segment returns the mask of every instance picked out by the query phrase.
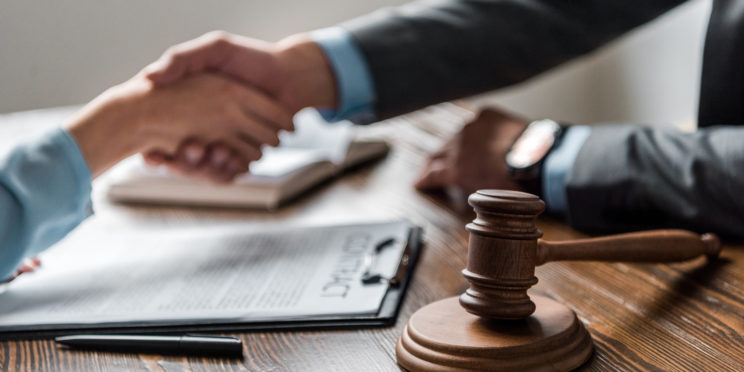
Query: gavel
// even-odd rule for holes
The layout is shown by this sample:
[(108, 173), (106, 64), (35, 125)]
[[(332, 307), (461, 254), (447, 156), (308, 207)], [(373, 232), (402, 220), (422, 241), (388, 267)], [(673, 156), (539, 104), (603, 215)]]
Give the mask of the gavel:
[(534, 294), (532, 300), (526, 291), (537, 282), (535, 267), (547, 262), (566, 260), (586, 260), (624, 262), (671, 262), (687, 260), (703, 255), (714, 257), (722, 251), (719, 239), (713, 234), (700, 235), (684, 230), (659, 230), (561, 242), (549, 242), (541, 239), (542, 233), (535, 225), (536, 217), (543, 212), (545, 205), (537, 196), (521, 192), (500, 190), (481, 190), (471, 195), (468, 199), (477, 216), (467, 227), (470, 233), (467, 268), (462, 273), (471, 285), (462, 295), (439, 300), (423, 307), (411, 316), (395, 347), (398, 364), (410, 371), (556, 371), (571, 370), (583, 364), (591, 357), (593, 346), (590, 334), (569, 307), (545, 296)]
[(721, 252), (721, 242), (715, 234), (700, 235), (684, 230), (657, 230), (615, 235), (597, 238), (555, 242), (541, 240), (542, 233), (536, 226), (535, 221), (546, 205), (536, 196), (516, 191), (498, 190), (480, 190), (469, 197), (468, 201), (477, 214), (475, 220), (466, 227), (470, 234), (467, 268), (462, 273), (471, 285), (460, 297), (460, 305), (471, 314), (490, 319), (522, 319), (528, 317), (536, 310), (526, 291), (537, 282), (535, 267), (548, 262), (567, 260), (582, 260), (624, 262), (672, 262), (688, 260), (703, 255), (715, 257)]

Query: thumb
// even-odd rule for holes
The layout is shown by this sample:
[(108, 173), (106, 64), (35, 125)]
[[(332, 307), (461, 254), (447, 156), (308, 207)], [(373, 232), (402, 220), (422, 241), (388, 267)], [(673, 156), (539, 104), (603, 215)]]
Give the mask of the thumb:
[(193, 51), (187, 50), (178, 52), (166, 52), (160, 59), (149, 65), (143, 70), (144, 76), (156, 86), (160, 86), (172, 83), (194, 72), (205, 69), (206, 66), (200, 60), (201, 56)]
[(175, 81), (183, 75), (182, 71), (182, 67), (176, 67), (172, 61), (166, 61), (162, 60), (165, 56), (145, 67), (143, 70), (143, 75), (155, 85), (163, 85)]

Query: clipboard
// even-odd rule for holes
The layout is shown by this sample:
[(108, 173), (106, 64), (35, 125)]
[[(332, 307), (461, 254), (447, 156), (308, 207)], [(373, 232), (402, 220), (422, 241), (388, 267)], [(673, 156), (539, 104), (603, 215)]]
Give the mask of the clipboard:
[(422, 239), (423, 229), (409, 223), (408, 239), (395, 276), (391, 278), (382, 278), (390, 283), (377, 313), (372, 315), (307, 316), (302, 318), (270, 319), (252, 319), (248, 321), (230, 322), (216, 321), (212, 322), (200, 321), (175, 321), (171, 323), (159, 321), (155, 325), (148, 322), (129, 322), (125, 325), (111, 327), (94, 324), (81, 327), (49, 326), (44, 329), (28, 330), (0, 330), (0, 340), (41, 339), (67, 334), (88, 333), (94, 332), (100, 334), (110, 333), (123, 334), (177, 334), (207, 332), (239, 332), (352, 329), (374, 328), (394, 326), (423, 247)]

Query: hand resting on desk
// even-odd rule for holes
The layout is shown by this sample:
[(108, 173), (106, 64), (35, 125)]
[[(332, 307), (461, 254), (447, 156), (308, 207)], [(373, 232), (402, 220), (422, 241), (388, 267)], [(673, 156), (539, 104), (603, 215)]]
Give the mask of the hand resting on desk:
[(510, 176), (504, 159), (509, 148), (516, 138), (528, 125), (528, 121), (501, 110), (491, 108), (482, 111), (477, 118), (467, 124), (454, 136), (450, 139), (436, 152), (430, 155), (415, 183), (415, 187), (420, 190), (433, 190), (451, 188), (459, 189), (468, 194), (472, 193), (479, 189), (497, 189), (522, 190), (521, 186)]

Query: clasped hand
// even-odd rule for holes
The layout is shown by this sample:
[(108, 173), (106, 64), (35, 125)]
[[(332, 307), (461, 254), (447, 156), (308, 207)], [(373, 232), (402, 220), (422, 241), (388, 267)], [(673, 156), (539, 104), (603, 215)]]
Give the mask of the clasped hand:
[[(214, 71), (266, 93), (292, 113), (304, 107), (334, 108), (337, 100), (336, 83), (332, 70), (319, 46), (306, 36), (300, 35), (291, 36), (275, 44), (217, 31), (172, 47), (156, 62), (145, 69), (144, 76), (159, 87), (167, 87), (201, 71)], [(499, 110), (487, 110), (466, 126), (437, 152), (430, 157), (415, 183), (416, 187), (423, 190), (453, 187), (469, 192), (482, 188), (498, 188), (519, 189), (518, 185), (508, 176), (504, 156), (509, 146), (527, 124), (526, 120)], [(217, 153), (207, 151), (205, 145), (196, 141), (191, 141), (180, 146), (175, 157), (166, 157), (152, 151), (145, 156), (152, 164), (165, 164), (179, 172), (193, 172), (194, 166), (185, 161), (189, 157), (184, 153), (191, 152), (196, 163), (203, 164), (201, 173), (211, 174), (208, 170), (211, 164), (221, 162), (209, 160)]]
[[(281, 111), (272, 106), (280, 105), (286, 114), (291, 116), (304, 107), (334, 108), (336, 100), (335, 82), (327, 62), (320, 48), (306, 37), (302, 36), (291, 37), (279, 43), (270, 43), (217, 31), (206, 34), (201, 37), (169, 48), (158, 61), (145, 68), (142, 75), (159, 89), (166, 89), (207, 71), (218, 73), (236, 83), (242, 83), (247, 89), (264, 94), (264, 102), (244, 102), (247, 111), (256, 111), (260, 106), (272, 107), (272, 111)], [(213, 179), (222, 172), (214, 169), (225, 163), (230, 164), (235, 162), (236, 151), (229, 151), (224, 145), (216, 149), (202, 138), (192, 138), (180, 144), (171, 157), (159, 150), (146, 151), (145, 158), (150, 164), (157, 165), (164, 164), (176, 172), (203, 175)], [(264, 140), (257, 143), (274, 143)]]
[[(140, 74), (126, 82), (109, 89), (85, 106), (66, 126), (77, 142), (87, 162), (94, 177), (125, 157), (140, 152), (149, 153), (148, 158), (165, 161), (181, 161), (184, 171), (199, 170), (207, 153), (211, 162), (207, 176), (218, 181), (227, 181), (248, 169), (248, 163), (261, 157), (261, 145), (278, 145), (278, 130), (293, 130), (292, 114), (270, 96), (254, 88), (213, 73), (203, 73), (185, 78), (164, 87), (156, 87)], [(194, 154), (189, 145), (194, 142), (207, 144), (200, 148), (204, 152)]]

